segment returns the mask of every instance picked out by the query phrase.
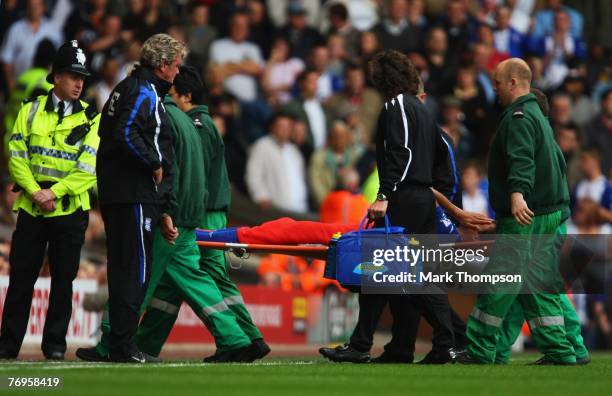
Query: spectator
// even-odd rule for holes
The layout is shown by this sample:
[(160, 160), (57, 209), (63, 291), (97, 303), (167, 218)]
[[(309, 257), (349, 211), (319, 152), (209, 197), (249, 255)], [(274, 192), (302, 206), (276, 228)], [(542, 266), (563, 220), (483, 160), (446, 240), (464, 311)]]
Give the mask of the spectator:
[(320, 218), (322, 222), (331, 223), (354, 224), (359, 224), (366, 215), (370, 203), (366, 199), (359, 191), (359, 173), (353, 168), (346, 168), (340, 173), (338, 185), (335, 190), (330, 192), (321, 204), (320, 213)]
[(329, 17), (328, 15), (330, 26), (329, 33), (341, 36), (344, 40), (346, 51), (349, 57), (352, 59), (356, 58), (358, 54), (359, 37), (360, 33), (355, 27), (353, 27), (349, 19), (349, 15), (347, 7), (342, 3), (333, 3), (329, 9)]
[(119, 63), (116, 58), (109, 57), (105, 59), (101, 69), (101, 81), (88, 89), (86, 95), (87, 98), (93, 100), (99, 112), (101, 112), (112, 91), (119, 80), (118, 81), (119, 71)]
[(305, 59), (314, 47), (323, 43), (323, 39), (318, 31), (306, 25), (306, 10), (303, 5), (299, 2), (292, 1), (288, 7), (288, 23), (280, 30), (279, 35), (287, 40), (290, 45), (290, 56)]
[(316, 151), (312, 156), (309, 167), (309, 184), (317, 206), (320, 206), (329, 193), (338, 187), (340, 176), (355, 164), (358, 158), (357, 154), (350, 144), (350, 133), (346, 124), (340, 121), (336, 121), (332, 125), (328, 139), (328, 143), (326, 147)]
[(317, 83), (317, 91), (316, 96), (319, 101), (323, 103), (332, 95), (337, 92), (342, 88), (342, 74), (334, 74), (330, 67), (329, 49), (325, 46), (322, 45), (314, 47), (309, 57), (309, 64), (312, 69), (318, 73), (319, 77)]
[(300, 213), (308, 211), (307, 198), (308, 193), (306, 183), (304, 160), (301, 153), (295, 145), (289, 141), (292, 127), (292, 119), (284, 114), (277, 114), (270, 123), (269, 135), (263, 137), (256, 141), (251, 150), (246, 167), (246, 182), (250, 195), (254, 202), (263, 209), (267, 209), (273, 206), (283, 210)]
[(306, 149), (305, 156), (308, 159), (313, 150), (317, 150), (323, 147), (327, 138), (327, 119), (321, 103), (317, 98), (317, 90), (319, 78), (319, 74), (313, 69), (307, 69), (298, 76), (298, 83), (300, 92), (299, 96), (292, 101), (285, 107), (285, 111), (294, 117), (305, 121), (308, 127), (308, 134), (304, 148)]
[(339, 80), (338, 86), (342, 87), (344, 83), (342, 79), (346, 63), (349, 59), (344, 39), (341, 35), (335, 34), (330, 34), (327, 39), (327, 48), (329, 55), (328, 67), (327, 70)]
[(229, 37), (216, 40), (211, 44), (210, 58), (211, 62), (216, 65), (221, 67), (225, 76), (224, 86), (227, 91), (242, 101), (247, 102), (254, 101), (257, 97), (257, 82), (256, 77), (260, 75), (263, 70), (263, 61), (260, 50), (255, 44), (246, 41), (249, 34), (249, 24), (247, 15), (243, 13), (237, 13), (231, 17), (230, 29), (230, 33)]
[(94, 38), (88, 43), (83, 43), (88, 52), (92, 53), (91, 62), (91, 68), (95, 75), (98, 75), (106, 58), (120, 58), (124, 44), (122, 36), (121, 23), (121, 18), (116, 15), (108, 14), (103, 18), (102, 27), (99, 36)]
[(154, 34), (166, 31), (170, 24), (170, 18), (162, 12), (161, 7), (160, 0), (129, 0), (128, 10), (128, 14), (124, 17), (123, 22), (124, 29), (130, 31), (132, 36), (140, 41), (144, 42), (148, 38)]
[(562, 0), (548, 0), (547, 8), (537, 12), (534, 18), (533, 29), (532, 35), (536, 37), (543, 37), (552, 34), (555, 29), (555, 23), (556, 15), (559, 11), (563, 11), (569, 17), (569, 27), (571, 35), (578, 38), (582, 37), (583, 23), (583, 17), (578, 11), (562, 4)]
[(580, 150), (580, 134), (578, 126), (574, 123), (570, 122), (571, 123), (557, 125), (554, 129), (555, 130), (556, 140), (563, 154), (566, 164), (566, 174), (568, 183), (570, 190), (573, 190), (576, 184), (583, 176), (580, 166), (581, 151)]
[(410, 23), (408, 19), (407, 8), (407, 4), (406, 0), (390, 0), (389, 4), (387, 17), (380, 22), (374, 29), (374, 30), (383, 49), (393, 49), (404, 53), (420, 49), (422, 37), (421, 28)]
[(420, 32), (424, 32), (427, 27), (428, 23), (427, 19), (424, 14), (425, 8), (425, 4), (424, 0), (408, 0), (408, 10), (407, 14), (408, 22), (413, 26), (415, 26), (422, 30)]
[(53, 86), (45, 80), (52, 62), (55, 57), (55, 49), (53, 43), (47, 39), (43, 39), (38, 45), (34, 59), (33, 67), (27, 70), (18, 77), (15, 89), (11, 92), (4, 117), (5, 132), (4, 147), (8, 151), (8, 139), (12, 131), (14, 123), (20, 108), (24, 100), (34, 98), (49, 91)]
[(465, 117), (464, 121), (467, 128), (473, 132), (478, 137), (473, 148), (475, 152), (481, 155), (486, 155), (488, 144), (494, 130), (494, 117), (492, 117), (492, 109), (489, 105), (483, 90), (477, 82), (477, 71), (474, 65), (470, 63), (464, 63), (458, 67), (456, 81), (451, 93), (455, 97), (461, 101), (461, 110)]
[(569, 96), (571, 103), (571, 115), (573, 121), (581, 128), (585, 127), (596, 115), (597, 111), (595, 105), (586, 93), (586, 82), (584, 78), (570, 75), (563, 81), (562, 90)]
[(367, 63), (374, 55), (374, 54), (380, 50), (380, 44), (378, 40), (378, 36), (372, 31), (365, 31), (360, 34), (359, 43), (359, 48), (358, 50), (359, 58), (363, 64), (367, 64)]
[(555, 127), (559, 125), (563, 125), (567, 124), (571, 122), (572, 115), (571, 108), (571, 99), (567, 94), (559, 93), (552, 96), (550, 103), (550, 121), (552, 126)]
[(570, 28), (570, 20), (568, 14), (564, 11), (560, 10), (555, 13), (554, 24), (554, 30), (542, 37), (532, 37), (530, 40), (530, 49), (534, 53), (544, 57), (545, 76), (551, 87), (556, 88), (561, 84), (569, 72), (568, 62), (574, 58), (581, 59), (586, 56), (586, 47), (584, 42), (577, 36), (572, 35)]
[(586, 138), (588, 145), (598, 147), (601, 151), (601, 164), (602, 170), (606, 177), (612, 180), (612, 88), (607, 89), (609, 90), (604, 91), (601, 97), (600, 108), (600, 115), (592, 121), (585, 129)]
[(300, 9), (304, 16), (304, 23), (313, 28), (317, 27), (320, 22), (320, 14), (321, 0), (266, 0), (266, 7), (269, 11), (271, 19), (276, 27), (281, 27), (286, 25), (287, 21), (291, 19), (293, 13)]
[(595, 148), (587, 148), (582, 153), (580, 160), (580, 167), (585, 178), (577, 183), (573, 194), (574, 202), (577, 202), (585, 198), (589, 198), (602, 207), (608, 209), (612, 209), (612, 185), (602, 172), (600, 161), (600, 152)]
[(250, 34), (248, 39), (259, 47), (265, 59), (269, 56), (272, 43), (271, 39), (275, 34), (275, 30), (268, 16), (263, 0), (247, 0), (247, 11), (249, 18)]
[(40, 41), (46, 38), (52, 41), (56, 48), (62, 43), (63, 37), (58, 26), (47, 19), (44, 15), (46, 9), (44, 0), (27, 0), (26, 17), (14, 23), (9, 29), (0, 52), (0, 59), (4, 65), (4, 73), (9, 91), (12, 91), (17, 77), (32, 66), (33, 61), (36, 49)]
[(457, 158), (461, 161), (472, 157), (475, 144), (475, 140), (471, 131), (469, 131), (463, 122), (465, 116), (461, 109), (462, 105), (461, 101), (455, 97), (451, 96), (446, 96), (441, 103), (441, 115), (440, 126), (451, 138), (456, 148)]
[(438, 98), (444, 91), (446, 85), (450, 82), (455, 65), (448, 56), (448, 47), (447, 34), (442, 28), (434, 27), (428, 32), (425, 45), (425, 60), (427, 61), (428, 77), (426, 79), (426, 92)]
[[(378, 114), (383, 103), (382, 99), (378, 91), (366, 86), (365, 72), (361, 67), (355, 64), (350, 64), (346, 69), (344, 78), (345, 80), (345, 87), (343, 91), (336, 94), (329, 99), (326, 104), (327, 115), (328, 119), (345, 118), (338, 115), (348, 108), (354, 108), (363, 126), (364, 136), (354, 136), (354, 141), (363, 145), (369, 145), (373, 140)], [(346, 116), (350, 114), (342, 114)]]
[(295, 82), (296, 78), (305, 68), (304, 62), (298, 58), (288, 58), (289, 54), (289, 46), (287, 42), (284, 38), (280, 37), (274, 41), (268, 61), (265, 66), (262, 78), (262, 86), (268, 95), (274, 95), (279, 104), (283, 105), (287, 103), (291, 100), (291, 96), (290, 92)]
[(88, 42), (95, 36), (97, 32), (102, 30), (104, 19), (108, 11), (108, 0), (89, 0), (81, 7), (77, 6), (70, 15), (64, 28), (65, 37), (69, 39), (76, 39), (82, 42)]
[(524, 36), (510, 25), (511, 11), (507, 6), (500, 6), (496, 12), (496, 29), (494, 35), (494, 43), (496, 50), (511, 57), (522, 57), (523, 53), (524, 40)]
[(465, 3), (461, 0), (449, 0), (447, 4), (447, 9), (446, 14), (440, 19), (440, 25), (445, 31), (448, 38), (448, 56), (453, 64), (457, 64), (463, 55), (468, 49), (468, 45), (476, 40), (476, 31), (478, 24), (476, 20), (469, 15)]
[(489, 202), (485, 194), (480, 188), (481, 182), (481, 174), (479, 168), (473, 163), (467, 163), (462, 170), (461, 182), (462, 184), (462, 202), (463, 210), (488, 215)]
[(218, 33), (215, 27), (209, 25), (209, 9), (204, 3), (193, 3), (191, 10), (186, 32), (187, 42), (190, 51), (186, 62), (197, 68), (200, 68), (207, 64), (211, 43), (217, 38)]

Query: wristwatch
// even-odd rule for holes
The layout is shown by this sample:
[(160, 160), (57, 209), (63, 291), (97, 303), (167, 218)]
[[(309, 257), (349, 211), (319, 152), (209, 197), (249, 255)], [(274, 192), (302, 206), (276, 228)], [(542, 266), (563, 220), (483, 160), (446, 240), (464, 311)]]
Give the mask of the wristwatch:
[(379, 201), (387, 201), (388, 199), (386, 195), (382, 193), (378, 193), (376, 197), (376, 200)]

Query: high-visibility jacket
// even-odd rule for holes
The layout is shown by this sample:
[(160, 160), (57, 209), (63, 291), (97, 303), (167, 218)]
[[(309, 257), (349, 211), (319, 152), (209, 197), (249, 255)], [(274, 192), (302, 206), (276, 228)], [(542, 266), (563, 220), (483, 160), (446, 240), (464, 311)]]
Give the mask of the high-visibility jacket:
[[(77, 209), (90, 210), (90, 201), (88, 190), (96, 184), (96, 156), (99, 143), (98, 128), (100, 116), (83, 101), (74, 101), (72, 114), (63, 118), (62, 122), (58, 124), (59, 116), (54, 110), (52, 91), (23, 105), (17, 117), (9, 142), (9, 170), (15, 182), (20, 188), (21, 192), (13, 207), (14, 212), (22, 209), (34, 216), (54, 217), (74, 213)], [(44, 212), (32, 202), (32, 194), (41, 189), (41, 182), (53, 183), (50, 188), (56, 196), (56, 209), (51, 212)], [(89, 128), (85, 135), (76, 142), (66, 141), (74, 130), (80, 131), (84, 128)]]
[(17, 79), (15, 87), (11, 93), (6, 109), (4, 121), (5, 121), (5, 128), (4, 147), (6, 152), (8, 149), (8, 142), (10, 138), (10, 131), (12, 131), (17, 115), (24, 101), (48, 92), (53, 88), (53, 85), (48, 83), (46, 79), (48, 72), (47, 68), (34, 67), (22, 73)]

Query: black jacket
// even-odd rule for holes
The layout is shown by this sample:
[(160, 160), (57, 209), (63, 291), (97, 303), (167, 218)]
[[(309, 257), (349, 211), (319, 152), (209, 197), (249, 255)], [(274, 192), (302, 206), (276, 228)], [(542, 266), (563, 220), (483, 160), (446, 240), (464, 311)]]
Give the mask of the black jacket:
[[(128, 203), (167, 204), (172, 183), (172, 163), (174, 155), (171, 136), (168, 130), (163, 100), (171, 84), (157, 77), (150, 68), (137, 67), (131, 74), (117, 85), (103, 108), (99, 130), (100, 142), (97, 159), (97, 173), (100, 204)], [(160, 186), (155, 186), (152, 173), (163, 165), (164, 180)]]
[(394, 191), (413, 185), (428, 187), (432, 186), (432, 172), (435, 155), (436, 125), (426, 108), (414, 95), (406, 93), (399, 95), (385, 103), (378, 120), (376, 139), (376, 154), (380, 185), (379, 192), (388, 196)]

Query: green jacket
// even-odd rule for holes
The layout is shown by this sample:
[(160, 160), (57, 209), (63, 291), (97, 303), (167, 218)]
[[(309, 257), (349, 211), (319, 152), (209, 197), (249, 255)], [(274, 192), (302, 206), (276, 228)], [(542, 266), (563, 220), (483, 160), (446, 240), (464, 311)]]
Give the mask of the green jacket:
[(172, 136), (175, 153), (173, 185), (168, 213), (172, 217), (174, 225), (179, 227), (192, 228), (199, 226), (200, 220), (204, 215), (205, 211), (204, 203), (206, 178), (203, 166), (204, 159), (201, 141), (199, 135), (190, 118), (178, 108), (170, 96), (166, 96), (164, 102), (169, 122), (169, 128)]
[(223, 140), (219, 134), (208, 112), (208, 107), (204, 105), (200, 105), (188, 111), (187, 114), (191, 118), (199, 133), (201, 139), (204, 156), (204, 166), (207, 184), (205, 202), (207, 211), (228, 211), (231, 199), (231, 194), (228, 174), (225, 159), (225, 149)]
[(539, 108), (534, 94), (528, 94), (519, 98), (504, 110), (497, 127), (497, 132), (493, 139), (489, 159), (489, 196), (491, 204), (498, 217), (511, 216), (511, 206), (510, 195), (514, 192), (522, 193), (529, 207), (537, 216), (562, 210), (564, 221), (569, 215), (569, 195), (566, 178), (566, 165), (560, 149), (555, 141), (551, 126)]

